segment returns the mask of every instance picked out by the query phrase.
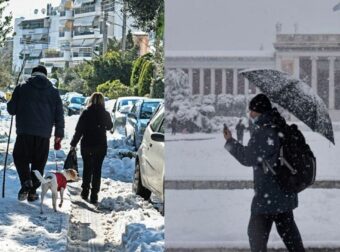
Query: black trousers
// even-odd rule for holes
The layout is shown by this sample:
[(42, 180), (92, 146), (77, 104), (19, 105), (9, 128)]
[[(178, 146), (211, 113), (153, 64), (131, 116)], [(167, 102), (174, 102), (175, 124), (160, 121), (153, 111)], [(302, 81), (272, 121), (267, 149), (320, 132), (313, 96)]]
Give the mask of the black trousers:
[(248, 229), (248, 233), (251, 250), (253, 252), (267, 252), (267, 244), (270, 232), (273, 222), (275, 222), (277, 230), (289, 252), (303, 252), (305, 251), (299, 231), (294, 220), (293, 212), (291, 211), (289, 212), (269, 215), (265, 214), (252, 215), (249, 224)]
[(106, 148), (94, 148), (88, 149), (83, 148), (81, 151), (82, 156), (83, 160), (83, 178), (82, 187), (84, 190), (88, 190), (92, 187), (91, 192), (92, 194), (96, 194), (100, 191), (101, 177), (101, 172), (103, 161), (105, 157), (106, 153)]
[(49, 150), (49, 138), (42, 137), (29, 135), (18, 135), (15, 144), (13, 152), (13, 158), (20, 180), (22, 186), (26, 180), (32, 180), (33, 184), (33, 189), (37, 189), (41, 183), (36, 177), (32, 170), (38, 170), (42, 175), (44, 172), (44, 168), (46, 164), (48, 158)]

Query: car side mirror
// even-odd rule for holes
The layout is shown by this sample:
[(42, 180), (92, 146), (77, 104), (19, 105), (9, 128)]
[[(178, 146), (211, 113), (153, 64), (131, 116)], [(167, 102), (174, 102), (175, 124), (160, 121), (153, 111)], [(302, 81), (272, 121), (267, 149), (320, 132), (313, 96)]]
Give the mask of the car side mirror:
[(160, 142), (164, 142), (164, 134), (160, 133), (153, 133), (152, 135), (151, 133), (151, 138), (153, 141)]

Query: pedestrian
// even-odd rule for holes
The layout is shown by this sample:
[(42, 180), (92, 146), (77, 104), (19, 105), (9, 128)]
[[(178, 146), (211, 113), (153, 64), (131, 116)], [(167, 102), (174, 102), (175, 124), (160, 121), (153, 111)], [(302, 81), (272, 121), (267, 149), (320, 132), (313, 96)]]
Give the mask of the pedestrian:
[(58, 90), (53, 87), (52, 83), (48, 80), (46, 67), (39, 65), (32, 69), (31, 77), (23, 84), (19, 85), (14, 89), (13, 94), (10, 100), (7, 104), (7, 109), (10, 115), (16, 115), (16, 131), (17, 135), (14, 147), (13, 154), (14, 163), (16, 167), (21, 183), (21, 188), (18, 194), (18, 200), (22, 201), (24, 200), (33, 201), (39, 198), (36, 190), (41, 184), (39, 180), (33, 174), (33, 170), (38, 170), (40, 174), (44, 174), (44, 168), (46, 164), (49, 152), (50, 139), (53, 126), (55, 127), (54, 136), (54, 140), (55, 146), (60, 146), (61, 141), (64, 136), (64, 118), (62, 102)]
[(242, 120), (241, 118), (236, 126), (237, 139), (242, 145), (243, 143), (244, 130), (246, 129), (246, 128), (244, 124), (243, 125)]
[(175, 135), (177, 132), (177, 119), (175, 115), (174, 115), (171, 122), (172, 135)]
[(227, 129), (224, 130), (224, 137), (226, 141), (225, 148), (242, 164), (246, 166), (253, 166), (254, 178), (254, 186), (255, 194), (252, 201), (251, 208), (251, 215), (248, 227), (248, 234), (251, 250), (253, 252), (263, 252), (267, 251), (267, 244), (270, 232), (273, 222), (275, 222), (277, 230), (288, 250), (292, 252), (305, 252), (300, 234), (296, 224), (294, 220), (293, 211), (298, 205), (298, 198), (296, 193), (289, 193), (282, 190), (279, 185), (270, 169), (277, 164), (280, 146), (278, 128), (285, 124), (285, 121), (273, 106), (265, 94), (259, 94), (252, 99), (249, 104), (250, 117), (254, 124), (254, 131), (249, 141), (247, 146), (243, 146), (233, 138), (231, 132)]
[(82, 113), (79, 118), (75, 131), (75, 133), (70, 144), (72, 149), (76, 148), (79, 141), (81, 138), (81, 153), (83, 161), (83, 177), (81, 197), (86, 201), (88, 198), (90, 189), (91, 189), (90, 202), (94, 204), (98, 203), (98, 194), (100, 190), (102, 164), (107, 151), (107, 141), (106, 132), (112, 129), (113, 125), (110, 114), (105, 109), (104, 96), (100, 92), (96, 92), (91, 95), (87, 107)]

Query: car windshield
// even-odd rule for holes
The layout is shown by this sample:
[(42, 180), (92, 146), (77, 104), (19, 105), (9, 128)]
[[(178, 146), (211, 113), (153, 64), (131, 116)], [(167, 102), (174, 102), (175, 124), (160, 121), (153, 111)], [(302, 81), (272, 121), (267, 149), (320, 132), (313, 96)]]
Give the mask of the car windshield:
[(130, 105), (134, 105), (138, 100), (139, 99), (134, 99), (130, 100), (123, 100), (120, 102), (120, 106)]
[(82, 104), (80, 105), (84, 104), (85, 100), (85, 97), (75, 97), (71, 98), (70, 102), (73, 103), (78, 104)]
[(160, 102), (144, 102), (142, 105), (141, 109), (141, 113), (140, 118), (143, 119), (150, 119), (152, 116), (154, 112), (158, 106)]

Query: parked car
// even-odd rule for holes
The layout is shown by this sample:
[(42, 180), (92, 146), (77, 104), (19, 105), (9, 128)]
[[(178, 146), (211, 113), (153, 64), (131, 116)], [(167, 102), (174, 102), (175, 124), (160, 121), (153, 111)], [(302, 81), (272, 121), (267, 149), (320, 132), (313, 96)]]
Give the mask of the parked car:
[(142, 142), (137, 152), (135, 167), (133, 186), (132, 190), (146, 200), (150, 199), (151, 193), (158, 198), (160, 202), (164, 203), (164, 176), (165, 172), (164, 167), (164, 131), (165, 125), (164, 110), (164, 106), (162, 106), (157, 113), (153, 116), (145, 130)]
[(77, 96), (69, 96), (65, 102), (64, 105), (65, 114), (66, 114), (69, 116), (76, 114), (80, 114), (85, 104), (85, 97), (76, 95)]
[(113, 127), (113, 131), (119, 126), (123, 126), (124, 128), (126, 121), (126, 116), (130, 111), (132, 107), (137, 101), (141, 99), (146, 99), (143, 97), (136, 97), (132, 96), (130, 97), (121, 97), (117, 98), (112, 110), (112, 114)]
[(133, 106), (130, 112), (127, 116), (125, 128), (126, 137), (131, 139), (134, 147), (138, 149), (141, 143), (145, 129), (152, 116), (159, 105), (163, 100), (161, 99), (144, 99), (136, 102)]

